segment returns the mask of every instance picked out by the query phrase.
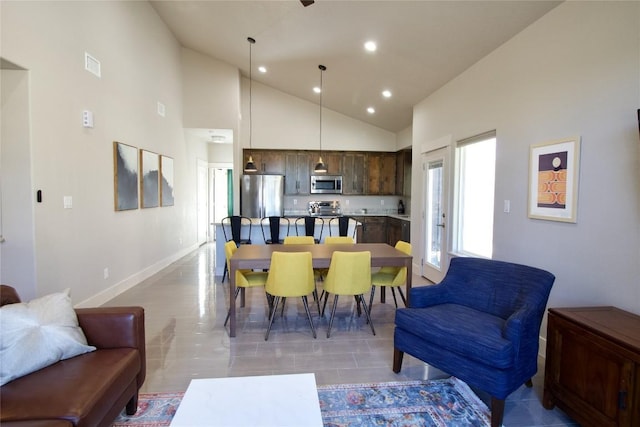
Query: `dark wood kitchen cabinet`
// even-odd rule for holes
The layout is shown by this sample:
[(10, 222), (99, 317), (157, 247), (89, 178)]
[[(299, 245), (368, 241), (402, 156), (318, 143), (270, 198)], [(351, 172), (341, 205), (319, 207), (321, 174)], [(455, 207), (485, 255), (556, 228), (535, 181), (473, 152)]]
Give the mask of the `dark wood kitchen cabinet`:
[(357, 241), (360, 243), (387, 243), (387, 216), (365, 216), (361, 217), (362, 227), (362, 239)]
[(368, 153), (367, 158), (367, 181), (366, 194), (375, 195), (391, 195), (395, 194), (396, 188), (396, 153)]
[(412, 159), (412, 153), (410, 148), (396, 152), (396, 179), (395, 186), (396, 184), (395, 194), (400, 196), (407, 197), (411, 197), (411, 181)]
[[(343, 168), (342, 163), (344, 152), (326, 151), (322, 151), (322, 157), (323, 161), (327, 169), (326, 175), (343, 175)], [(320, 151), (311, 151), (311, 174), (313, 174), (314, 168), (318, 161), (320, 156)]]
[(365, 194), (365, 170), (366, 154), (353, 152), (351, 153), (345, 153), (343, 157), (343, 194), (348, 195), (360, 195)]
[(389, 217), (387, 223), (387, 243), (392, 246), (395, 246), (397, 242), (401, 240), (406, 242), (410, 242), (410, 221), (406, 220), (402, 220), (394, 217)]
[(299, 151), (301, 152), (287, 152), (285, 155), (285, 194), (290, 195), (305, 195), (310, 194), (310, 176), (312, 168), (311, 162), (317, 162), (317, 158), (314, 160), (310, 152)]
[(612, 307), (579, 307), (575, 308), (550, 308), (548, 313), (547, 342), (543, 404), (545, 408), (551, 409), (556, 405), (583, 426), (640, 426), (640, 316)]
[(275, 150), (255, 150), (244, 149), (242, 167), (248, 162), (250, 154), (258, 170), (252, 174), (270, 174), (285, 175), (285, 155), (283, 151)]

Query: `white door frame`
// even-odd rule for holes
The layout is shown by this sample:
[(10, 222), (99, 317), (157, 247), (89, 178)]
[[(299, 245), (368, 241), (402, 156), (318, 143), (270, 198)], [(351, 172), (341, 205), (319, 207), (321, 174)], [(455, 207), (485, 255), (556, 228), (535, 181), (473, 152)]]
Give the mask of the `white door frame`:
[[(439, 283), (444, 277), (448, 268), (449, 262), (449, 240), (451, 224), (451, 216), (449, 212), (450, 188), (449, 182), (450, 178), (451, 163), (450, 158), (450, 148), (449, 146), (430, 151), (422, 154), (423, 183), (424, 187), (423, 226), (423, 241), (424, 243), (422, 265), (422, 276), (435, 283)], [(430, 202), (431, 198), (429, 192), (431, 183), (429, 177), (429, 165), (438, 163), (441, 162), (442, 166), (441, 198), (438, 204), (441, 211), (436, 214), (439, 216), (432, 221), (430, 217)], [(431, 236), (433, 232), (438, 232), (440, 243), (440, 250), (439, 265), (435, 265), (428, 260), (429, 250), (431, 243)], [(438, 224), (436, 229), (434, 223)]]

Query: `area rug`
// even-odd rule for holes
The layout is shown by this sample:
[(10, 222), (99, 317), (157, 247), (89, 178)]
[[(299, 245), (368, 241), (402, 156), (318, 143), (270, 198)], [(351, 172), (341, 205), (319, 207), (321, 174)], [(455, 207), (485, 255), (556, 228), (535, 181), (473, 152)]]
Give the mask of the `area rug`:
[[(419, 426), (432, 427), (460, 427), (464, 426), (485, 427), (490, 425), (490, 412), (485, 404), (461, 381), (453, 377), (448, 379), (436, 380), (318, 386), (318, 394), (324, 427), (356, 427), (373, 426), (396, 427), (415, 427)], [(184, 393), (140, 394), (138, 412), (133, 416), (119, 415), (112, 427), (152, 427), (169, 426)], [(215, 425), (215, 419), (208, 423), (204, 419), (202, 426)]]

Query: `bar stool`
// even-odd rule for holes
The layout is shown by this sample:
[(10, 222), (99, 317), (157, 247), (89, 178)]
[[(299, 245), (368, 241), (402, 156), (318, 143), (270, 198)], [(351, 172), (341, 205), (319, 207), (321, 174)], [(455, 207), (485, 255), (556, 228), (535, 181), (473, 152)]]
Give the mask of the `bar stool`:
[[(264, 240), (266, 244), (282, 244), (285, 237), (289, 235), (290, 223), (288, 218), (277, 216), (262, 217), (260, 223)], [(283, 227), (285, 230), (284, 237), (282, 234)], [(267, 238), (268, 235), (271, 238)]]
[[(252, 223), (250, 218), (236, 215), (226, 217), (221, 220), (221, 225), (225, 240), (225, 242), (234, 241), (237, 247), (243, 244), (251, 244), (251, 233)], [(228, 267), (226, 263), (225, 264), (222, 281), (224, 281), (228, 271)], [(242, 231), (243, 227), (248, 230), (243, 237)]]
[(329, 227), (330, 235), (333, 236), (332, 227), (335, 224), (338, 228), (338, 236), (347, 236), (349, 229), (350, 225), (353, 225), (353, 231), (352, 236), (355, 240), (356, 234), (357, 222), (355, 218), (348, 216), (341, 216), (329, 219)]
[[(305, 217), (300, 217), (295, 220), (296, 235), (301, 236), (300, 231), (302, 229), (304, 229), (304, 236), (313, 236), (315, 243), (321, 243), (324, 226), (324, 220), (321, 218), (310, 216), (303, 216)], [(316, 233), (316, 229), (319, 224), (319, 233)]]

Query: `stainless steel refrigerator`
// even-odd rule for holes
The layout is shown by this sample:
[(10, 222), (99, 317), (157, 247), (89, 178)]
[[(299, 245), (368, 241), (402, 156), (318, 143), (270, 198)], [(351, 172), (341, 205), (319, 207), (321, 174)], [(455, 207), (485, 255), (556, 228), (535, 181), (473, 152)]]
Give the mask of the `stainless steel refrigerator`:
[(241, 192), (240, 205), (241, 215), (252, 218), (259, 218), (271, 216), (283, 216), (284, 210), (284, 176), (280, 175), (243, 175), (241, 178)]

